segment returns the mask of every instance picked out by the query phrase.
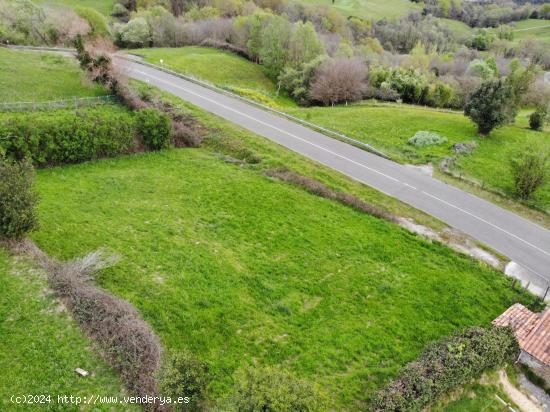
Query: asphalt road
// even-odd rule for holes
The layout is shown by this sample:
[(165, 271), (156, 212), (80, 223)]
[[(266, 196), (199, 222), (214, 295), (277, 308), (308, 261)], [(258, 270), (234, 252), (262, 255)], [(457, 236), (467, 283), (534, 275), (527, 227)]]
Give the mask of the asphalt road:
[(142, 80), (173, 94), (197, 106), (318, 162), (328, 166), (354, 179), (377, 189), (431, 215), (484, 243), (527, 269), (526, 279), (540, 292), (545, 290), (550, 284), (550, 231), (504, 209), (413, 169), (383, 158), (329, 137), (242, 101), (156, 69), (133, 62), (128, 64), (128, 73), (131, 77)]

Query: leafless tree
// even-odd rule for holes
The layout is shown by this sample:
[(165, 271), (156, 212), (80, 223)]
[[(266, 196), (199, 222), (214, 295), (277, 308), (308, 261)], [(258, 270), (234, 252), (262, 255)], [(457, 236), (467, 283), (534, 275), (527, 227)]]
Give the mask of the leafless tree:
[(362, 98), (366, 89), (366, 66), (358, 59), (352, 58), (350, 59), (335, 59), (329, 60), (319, 66), (311, 88), (311, 96), (316, 100), (326, 105), (342, 102), (349, 102), (358, 100)]

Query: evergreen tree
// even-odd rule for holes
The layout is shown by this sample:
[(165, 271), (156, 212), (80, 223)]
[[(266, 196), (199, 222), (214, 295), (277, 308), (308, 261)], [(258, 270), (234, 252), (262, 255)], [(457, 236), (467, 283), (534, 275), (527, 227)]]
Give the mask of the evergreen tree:
[(510, 106), (513, 105), (513, 92), (509, 85), (502, 79), (496, 80), (488, 80), (481, 84), (479, 88), (472, 93), (465, 107), (465, 115), (471, 118), (474, 123), (478, 126), (478, 132), (482, 135), (487, 135), (496, 127), (502, 126), (510, 121)]

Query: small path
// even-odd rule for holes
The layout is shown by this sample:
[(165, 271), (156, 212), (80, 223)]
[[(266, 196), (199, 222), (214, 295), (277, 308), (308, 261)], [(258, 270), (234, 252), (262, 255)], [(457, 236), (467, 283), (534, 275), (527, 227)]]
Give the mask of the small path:
[(499, 381), (501, 384), (504, 391), (508, 396), (514, 404), (518, 406), (522, 412), (545, 412), (539, 403), (535, 401), (515, 387), (509, 380), (507, 375), (504, 370), (499, 370)]

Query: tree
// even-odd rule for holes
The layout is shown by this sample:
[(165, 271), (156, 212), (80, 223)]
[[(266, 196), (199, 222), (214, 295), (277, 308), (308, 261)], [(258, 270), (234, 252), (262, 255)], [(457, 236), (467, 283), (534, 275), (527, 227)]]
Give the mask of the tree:
[(262, 32), (264, 25), (265, 21), (269, 15), (264, 12), (257, 11), (250, 16), (249, 29), (249, 35), (248, 40), (246, 45), (248, 49), (250, 55), (254, 60), (257, 64), (259, 61), (259, 57), (262, 46)]
[(319, 40), (313, 24), (310, 22), (303, 23), (300, 21), (295, 24), (294, 29), (289, 42), (289, 60), (293, 67), (297, 67), (304, 63), (308, 63), (325, 52), (322, 44)]
[(535, 77), (537, 69), (535, 65), (531, 64), (527, 67), (522, 67), (519, 61), (516, 59), (510, 63), (510, 74), (507, 76), (506, 81), (512, 91), (513, 105), (510, 115), (513, 116), (512, 122), (514, 120), (520, 107), (522, 97), (528, 92), (529, 88)]
[(138, 17), (131, 20), (125, 25), (120, 29), (120, 37), (123, 43), (130, 47), (140, 47), (149, 45), (151, 38), (151, 34), (149, 26), (145, 18), (141, 17)]
[(362, 98), (366, 88), (365, 82), (366, 78), (366, 67), (359, 59), (333, 59), (327, 61), (320, 65), (316, 72), (314, 80), (311, 87), (311, 94), (312, 98), (326, 105), (344, 102), (356, 101)]
[(464, 113), (477, 125), (479, 134), (484, 136), (489, 134), (495, 127), (499, 127), (510, 121), (510, 105), (512, 104), (513, 94), (511, 89), (503, 79), (489, 80), (482, 83), (471, 95), (465, 107)]
[(517, 196), (522, 199), (529, 199), (536, 190), (546, 182), (549, 172), (549, 159), (550, 161), (549, 151), (539, 147), (529, 146), (513, 156), (510, 162), (510, 166), (514, 181), (514, 189)]
[(278, 76), (286, 64), (288, 59), (288, 46), (291, 27), (287, 19), (280, 16), (273, 16), (267, 26), (263, 29), (261, 37), (261, 46), (259, 55), (260, 61), (264, 66), (268, 76), (275, 78)]
[(286, 67), (278, 78), (278, 83), (280, 87), (288, 92), (300, 105), (305, 106), (311, 104), (310, 85), (315, 75), (317, 68), (322, 62), (326, 60), (326, 55), (322, 55), (309, 62), (303, 64), (298, 68)]

